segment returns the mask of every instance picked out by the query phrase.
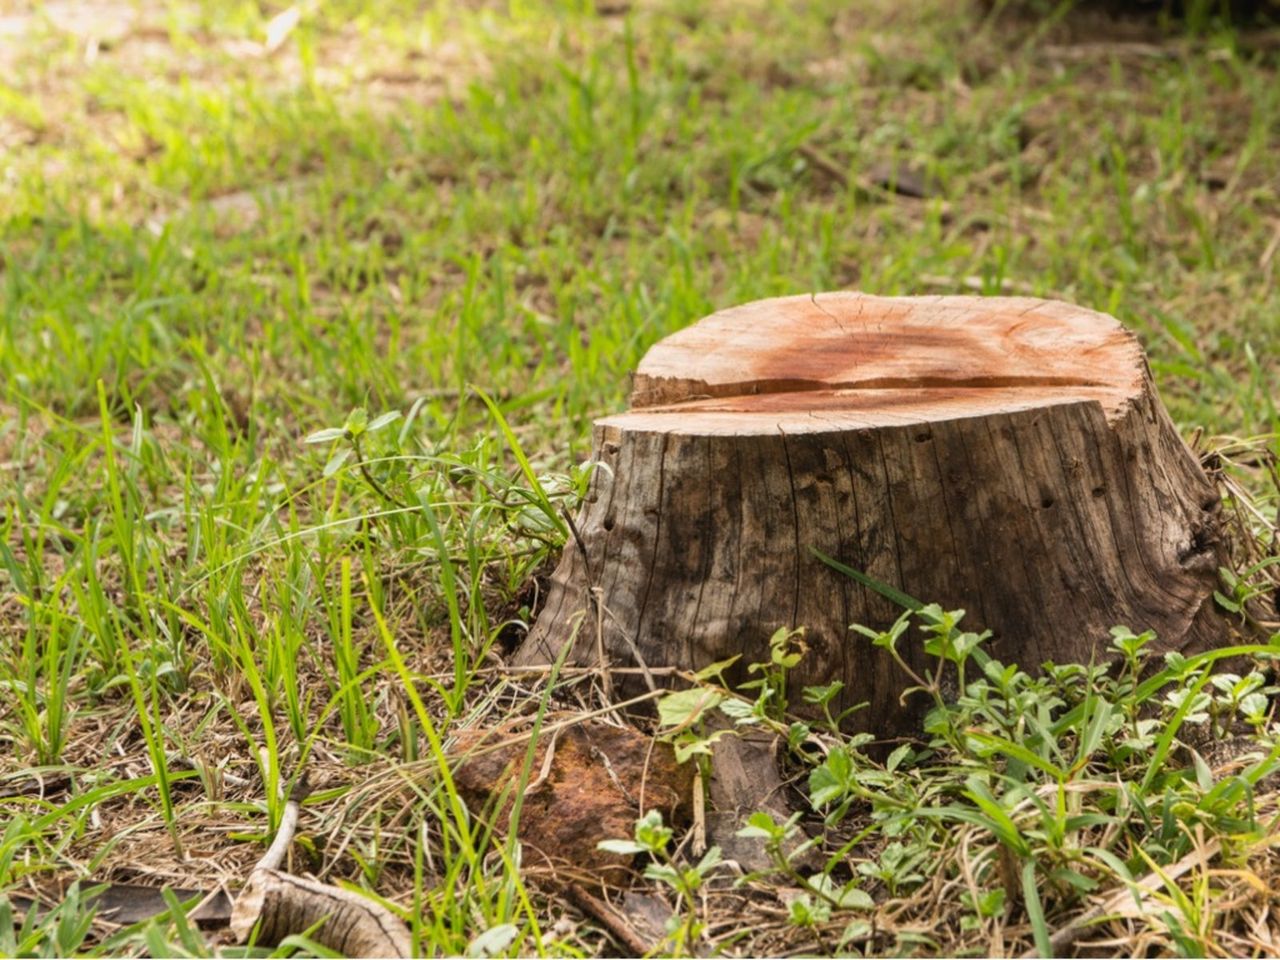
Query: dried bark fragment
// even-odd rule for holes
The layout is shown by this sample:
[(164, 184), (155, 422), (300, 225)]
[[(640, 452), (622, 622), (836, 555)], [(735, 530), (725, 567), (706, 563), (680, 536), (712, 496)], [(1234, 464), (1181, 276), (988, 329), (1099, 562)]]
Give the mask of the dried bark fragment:
[(348, 957), (409, 957), (413, 955), (411, 938), (403, 922), (375, 901), (354, 892), (271, 869), (261, 867), (254, 870), (236, 902), (231, 919), (231, 932), (242, 942), (246, 942), (257, 926), (257, 944), (276, 945), (289, 936), (304, 932), (320, 921), (325, 922), (312, 936), (318, 942)]
[(348, 890), (286, 873), (276, 869), (283, 863), (296, 831), (302, 802), (312, 789), (305, 774), (295, 783), (284, 810), (281, 822), (271, 846), (258, 862), (231, 910), (230, 931), (243, 943), (253, 938), (258, 945), (274, 946), (291, 936), (314, 930), (311, 935), (315, 941), (348, 957), (412, 957), (412, 936), (403, 921), (390, 910), (370, 898)]

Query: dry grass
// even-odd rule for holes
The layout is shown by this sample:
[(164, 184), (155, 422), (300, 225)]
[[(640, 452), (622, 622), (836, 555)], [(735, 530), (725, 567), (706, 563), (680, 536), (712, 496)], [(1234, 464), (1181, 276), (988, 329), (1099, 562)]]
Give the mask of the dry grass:
[[(1167, 404), (1219, 472), (1236, 525), (1237, 599), (1260, 630), (1274, 632), (1280, 327), (1277, 48), (1273, 32), (1163, 32), (1146, 23), (1071, 16), (1052, 26), (945, 4), (596, 3), (415, 5), (304, 4), (293, 28), (259, 3), (16, 4), (0, 10), (0, 605), (0, 891), (55, 903), (74, 881), (235, 888), (270, 839), (285, 783), (305, 766), (318, 791), (308, 800), (290, 868), (371, 889), (409, 912), (424, 952), (461, 953), (488, 929), (515, 925), (507, 951), (607, 956), (626, 941), (545, 867), (516, 864), (501, 831), (458, 821), (428, 726), (450, 747), (457, 731), (537, 721), (548, 678), (507, 671), (502, 658), (538, 609), (537, 580), (564, 541), (536, 506), (539, 488), (568, 505), (592, 416), (617, 406), (636, 358), (656, 338), (718, 305), (805, 288), (1050, 294), (1109, 310), (1142, 333)], [(594, 891), (662, 953), (678, 948), (641, 919), (693, 915), (699, 952), (1013, 955), (1034, 948), (1033, 924), (990, 829), (970, 823), (902, 830), (929, 851), (919, 882), (864, 881), (874, 904), (804, 919), (793, 908), (803, 877), (717, 868), (693, 898), (636, 874), (630, 891)], [(1188, 807), (1184, 832), (1151, 856), (1187, 871), (1080, 934), (1079, 955), (1274, 954), (1275, 791), (1258, 792), (1247, 831)], [(844, 883), (891, 844), (869, 798), (832, 823), (810, 804), (809, 771), (845, 740), (821, 730), (787, 768), (789, 800)], [(348, 463), (325, 477), (329, 446), (300, 443), (359, 405), (414, 414), (370, 438), (366, 459), (396, 508)], [(168, 918), (123, 936), (99, 918), (83, 942), (46, 930), (31, 949), (59, 952), (190, 950)], [(974, 758), (944, 751), (901, 772), (922, 807), (954, 802)], [(1059, 931), (1126, 886), (1093, 862), (1088, 893), (1046, 884), (1048, 924)], [(565, 717), (612, 712), (599, 677), (572, 671), (558, 678), (550, 704)], [(1088, 811), (1125, 772), (1099, 760), (1071, 788)], [(494, 395), (537, 480), (518, 470), (508, 438), (467, 386), (475, 382)], [(919, 175), (928, 195), (907, 198), (878, 183), (893, 168)], [(1080, 851), (1109, 839), (1101, 823), (1075, 832)], [(157, 769), (171, 776), (171, 817), (160, 798)], [(1005, 904), (986, 913), (974, 904), (999, 887)], [(158, 733), (153, 744), (138, 722), (140, 702)], [(1025, 801), (1014, 814), (1032, 832), (1035, 812)], [(674, 839), (682, 863), (694, 835)]]

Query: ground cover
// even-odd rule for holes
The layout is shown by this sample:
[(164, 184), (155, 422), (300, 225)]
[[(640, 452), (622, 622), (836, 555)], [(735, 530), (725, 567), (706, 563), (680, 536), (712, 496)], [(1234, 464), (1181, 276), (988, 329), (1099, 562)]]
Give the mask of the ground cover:
[[(1222, 481), (1238, 518), (1236, 578), (1223, 584), (1224, 602), (1265, 601), (1277, 582), (1274, 554), (1280, 379), (1280, 44), (1268, 30), (1178, 29), (1064, 12), (1039, 21), (947, 2), (406, 3), (378, 2), (265, 7), (256, 3), (18, 4), (0, 14), (0, 892), (68, 903), (62, 914), (25, 932), (0, 906), (0, 952), (206, 952), (215, 940), (172, 919), (114, 933), (65, 892), (73, 881), (209, 887), (241, 881), (279, 824), (286, 786), (304, 765), (315, 787), (304, 808), (295, 866), (374, 891), (406, 911), (421, 952), (613, 953), (627, 946), (458, 801), (441, 756), (465, 728), (599, 711), (605, 691), (591, 675), (538, 676), (504, 671), (503, 656), (537, 607), (537, 576), (566, 543), (562, 511), (584, 490), (591, 418), (624, 406), (628, 372), (654, 340), (713, 309), (768, 295), (850, 287), (876, 293), (1008, 292), (1059, 297), (1112, 313), (1141, 335), (1167, 407)], [(1078, 934), (1096, 952), (1273, 953), (1274, 727), (1267, 675), (1219, 685), (1183, 663), (1152, 687), (1127, 675), (989, 676), (973, 703), (950, 703), (917, 747), (875, 759), (833, 728), (794, 732), (770, 690), (709, 691), (700, 704), (745, 703), (758, 726), (798, 738), (785, 771), (823, 855), (817, 868), (782, 860), (741, 886), (725, 865), (635, 880), (678, 919), (659, 951), (1004, 953), (1033, 948), (1134, 879), (1157, 877), (1151, 904)], [(637, 841), (656, 868), (687, 863), (683, 828), (669, 845), (652, 823)], [(919, 616), (899, 643), (966, 635), (936, 610)], [(1204, 731), (1246, 741), (1227, 761), (1206, 760)], [(1062, 705), (1037, 731), (1007, 723), (1054, 699)], [(1118, 649), (1141, 666), (1140, 623)], [(694, 708), (684, 733), (710, 720)]]

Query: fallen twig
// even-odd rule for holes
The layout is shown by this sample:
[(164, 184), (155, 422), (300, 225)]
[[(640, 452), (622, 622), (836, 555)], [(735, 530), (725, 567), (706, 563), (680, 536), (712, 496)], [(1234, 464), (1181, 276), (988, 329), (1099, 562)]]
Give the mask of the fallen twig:
[(295, 834), (300, 812), (301, 803), (311, 791), (311, 786), (304, 775), (292, 790), (286, 803), (279, 828), (271, 845), (253, 869), (277, 870), (281, 865)]
[(647, 942), (608, 904), (591, 894), (579, 884), (569, 884), (565, 889), (566, 897), (585, 914), (597, 921), (620, 943), (630, 955), (638, 957), (643, 956), (650, 952), (655, 945)]
[[(851, 187), (864, 196), (870, 199), (887, 202), (894, 201), (921, 202), (924, 198), (909, 192), (901, 192), (882, 185), (869, 177), (858, 175), (851, 176), (845, 168), (822, 150), (809, 143), (802, 143), (796, 148), (796, 152), (806, 159), (814, 168), (819, 170), (840, 186), (847, 189)], [(936, 206), (944, 220), (952, 216), (952, 205), (946, 201), (936, 200), (931, 203)]]

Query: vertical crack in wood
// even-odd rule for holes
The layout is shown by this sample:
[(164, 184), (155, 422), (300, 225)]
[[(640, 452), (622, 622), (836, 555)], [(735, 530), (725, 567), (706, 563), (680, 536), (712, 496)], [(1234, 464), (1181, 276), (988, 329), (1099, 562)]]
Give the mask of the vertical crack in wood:
[[(601, 592), (600, 613), (613, 596), (619, 579), (624, 573), (626, 564), (618, 559), (618, 555), (626, 552), (627, 539), (633, 528), (629, 520), (631, 512), (644, 509), (641, 500), (634, 490), (635, 485), (644, 481), (644, 472), (635, 473), (636, 449), (643, 437), (620, 436), (614, 463), (615, 471), (609, 503), (603, 518), (614, 517), (612, 529), (606, 527), (602, 545), (601, 569), (610, 575), (607, 584), (603, 572), (597, 585)], [(621, 498), (621, 517), (614, 512), (614, 502)]]
[[(752, 492), (752, 516), (759, 526), (759, 530), (752, 530), (750, 540), (759, 545), (758, 549), (768, 550), (771, 545), (769, 534), (772, 527), (772, 502), (768, 495), (769, 481), (766, 464), (757, 447), (748, 454), (754, 472), (758, 473), (758, 483)], [(763, 573), (752, 586), (756, 595), (755, 614), (744, 627), (750, 640), (756, 639), (752, 634), (758, 633), (761, 625), (767, 615), (765, 608), (769, 577), (773, 572), (767, 563), (756, 570)]]
[[(1137, 595), (1143, 598), (1156, 594), (1163, 594), (1172, 600), (1174, 608), (1180, 612), (1186, 606), (1187, 598), (1168, 588), (1164, 582), (1166, 578), (1160, 572), (1152, 571), (1148, 559), (1148, 551), (1142, 547), (1138, 547), (1136, 552), (1149, 587)], [(1120, 469), (1124, 484), (1125, 500), (1124, 506), (1128, 515), (1134, 536), (1131, 542), (1135, 544), (1144, 543), (1141, 538), (1144, 533), (1150, 532), (1150, 528), (1141, 514), (1134, 512), (1140, 501), (1135, 495), (1130, 469)], [(1167, 615), (1167, 608), (1163, 603), (1151, 608), (1144, 603), (1144, 612), (1150, 608), (1150, 613), (1143, 617), (1154, 622), (1161, 622)], [(1115, 431), (1111, 429), (1108, 440), (1118, 461), (1123, 462), (1124, 456), (1121, 440)], [(1130, 447), (1136, 460), (1139, 447)]]
[(897, 572), (895, 586), (901, 591), (909, 593), (912, 587), (904, 581), (904, 570), (902, 564), (902, 547), (897, 516), (893, 504), (893, 485), (884, 448), (884, 432), (878, 432), (875, 437), (884, 480), (885, 505), (889, 515), (889, 524), (893, 534), (893, 544), (894, 562)]
[[(950, 424), (941, 424), (930, 428), (929, 432), (934, 462), (947, 516), (948, 528), (952, 543), (952, 555), (963, 570), (969, 570), (967, 574), (961, 574), (967, 586), (973, 586), (978, 602), (978, 614), (984, 629), (990, 621), (988, 617), (985, 586), (985, 578), (981, 571), (974, 572), (972, 562), (968, 557), (968, 549), (962, 549), (962, 544), (967, 547), (967, 542), (957, 535), (955, 525), (961, 512), (957, 509), (948, 493), (951, 481), (945, 474), (939, 449), (939, 434), (950, 430)], [(950, 452), (951, 442), (946, 443)]]
[[(894, 587), (910, 595), (915, 588), (914, 584), (906, 584), (902, 559), (903, 555), (897, 513), (894, 509), (893, 485), (884, 448), (885, 430), (873, 433), (884, 478), (884, 505), (888, 515), (892, 538), (893, 561), (897, 572)], [(896, 665), (882, 657), (881, 668), (874, 671), (871, 702), (894, 715), (901, 712), (901, 702), (894, 702), (893, 689), (901, 689), (902, 684), (895, 683)], [(906, 660), (916, 669), (921, 665), (922, 657), (916, 654), (914, 646), (909, 646), (904, 652)]]
[(1111, 472), (1106, 467), (1104, 451), (1100, 450), (1094, 440), (1095, 436), (1089, 431), (1088, 410), (1079, 408), (1067, 413), (1082, 421), (1077, 435), (1090, 438), (1082, 442), (1082, 451), (1090, 461), (1092, 477), (1101, 482), (1105, 492), (1101, 498), (1104, 502), (1106, 525), (1111, 541), (1111, 549), (1107, 555), (1115, 559), (1115, 565), (1126, 586), (1125, 606), (1131, 616), (1141, 615), (1134, 605), (1140, 605), (1141, 594), (1131, 572), (1125, 547), (1129, 539), (1117, 524), (1117, 511), (1114, 492), (1107, 485), (1107, 479)]
[[(1057, 456), (1059, 474), (1061, 478), (1061, 498), (1069, 507), (1076, 533), (1071, 542), (1087, 547), (1091, 540), (1091, 524), (1086, 524), (1085, 513), (1093, 509), (1093, 498), (1085, 483), (1073, 483), (1071, 466), (1064, 452), (1058, 432), (1050, 428), (1043, 431), (1047, 435)], [(1105, 609), (1109, 600), (1114, 598), (1115, 592), (1099, 575), (1099, 565), (1094, 558), (1082, 557), (1080, 565), (1093, 589), (1094, 600), (1088, 605), (1093, 609)]]
[[(644, 527), (644, 489), (649, 476), (647, 469), (637, 465), (645, 462), (652, 435), (641, 434), (619, 438), (614, 485), (608, 509), (612, 509), (614, 499), (620, 497), (623, 505), (621, 517), (616, 517), (613, 529), (607, 530), (601, 567), (611, 574), (607, 586), (602, 575), (599, 586), (601, 591), (600, 612), (605, 613), (617, 593), (619, 583), (635, 575), (626, 558), (633, 548), (635, 538)], [(640, 637), (630, 638), (623, 624), (610, 615), (613, 627), (623, 638), (623, 650), (628, 653)], [(579, 639), (578, 648), (587, 652), (594, 646), (590, 637)], [(555, 650), (551, 654), (552, 659), (559, 651)]]
[[(865, 572), (868, 566), (869, 550), (866, 543), (866, 537), (870, 535), (864, 532), (862, 524), (860, 499), (858, 495), (858, 484), (855, 475), (854, 458), (849, 448), (850, 434), (845, 433), (842, 438), (845, 463), (849, 478), (851, 495), (851, 500), (854, 506), (857, 557), (839, 558), (855, 568)], [(855, 582), (855, 589), (861, 598), (861, 608), (863, 612), (859, 622), (870, 619), (870, 605), (869, 600), (870, 592), (866, 586), (860, 582)], [(851, 624), (853, 618), (848, 618)]]
[[(1027, 479), (1029, 472), (1018, 438), (1019, 431), (1008, 425), (1008, 439), (1012, 447), (1017, 466), (1017, 473), (1024, 496), (1025, 519), (1029, 522), (1029, 527), (1039, 535), (1041, 545), (1046, 545), (1053, 540), (1045, 538), (1044, 525), (1040, 514), (1044, 511), (1038, 510), (1039, 495), (1030, 489)], [(1052, 645), (1056, 649), (1061, 647), (1061, 629), (1063, 625), (1058, 617), (1050, 616), (1045, 618), (1044, 628), (1052, 639)], [(1052, 560), (1052, 572), (1058, 575), (1053, 579), (1061, 583), (1062, 577), (1058, 567), (1058, 559), (1045, 551), (1039, 560)], [(1056, 583), (1047, 584), (1037, 583), (1043, 589), (1052, 589), (1056, 587)], [(1029, 475), (1040, 476), (1042, 471), (1038, 470)], [(1003, 425), (1008, 423), (1008, 418), (1000, 418)], [(1051, 573), (1046, 567), (1044, 573)], [(1038, 668), (1040, 664), (1031, 664)]]
[(788, 624), (791, 629), (798, 627), (798, 617), (800, 601), (801, 577), (804, 559), (801, 554), (799, 506), (797, 500), (795, 478), (785, 431), (779, 423), (778, 427), (791, 496), (790, 497), (793, 533), (793, 557), (794, 584), (792, 600), (792, 609)]
[[(824, 441), (821, 446), (824, 468), (832, 477), (831, 486), (832, 511), (835, 519), (837, 548), (839, 552), (838, 559), (848, 563), (848, 540), (845, 533), (845, 510), (854, 510), (851, 486), (848, 505), (841, 502), (841, 492), (838, 482), (840, 471), (832, 464), (833, 455), (839, 462), (839, 466), (845, 465), (846, 459), (842, 449), (838, 449)], [(832, 639), (840, 660), (839, 677), (847, 676), (850, 668), (849, 658), (850, 650), (849, 634), (850, 614), (848, 593), (850, 578), (840, 576), (839, 581), (839, 594), (842, 612), (840, 629)], [(822, 575), (830, 579), (834, 571), (822, 571)]]
[(851, 335), (840, 318), (825, 308), (819, 300), (816, 293), (810, 293), (810, 300), (815, 307), (824, 314), (832, 319), (840, 329), (841, 333), (847, 337)]
[(648, 611), (648, 603), (656, 570), (660, 562), (660, 550), (663, 525), (663, 515), (665, 507), (664, 492), (667, 450), (669, 435), (664, 433), (661, 437), (657, 474), (657, 491), (652, 551), (649, 564), (645, 588), (640, 600), (636, 625), (634, 633), (637, 646), (643, 646), (643, 624)]
[(712, 446), (710, 438), (702, 438), (702, 444), (706, 466), (703, 480), (706, 487), (706, 496), (702, 529), (704, 539), (701, 575), (699, 579), (698, 594), (692, 617), (681, 641), (685, 652), (685, 662), (693, 662), (703, 600), (713, 564), (712, 562), (715, 552), (712, 540), (721, 533), (716, 528), (713, 492), (711, 488), (716, 480), (714, 467)]
[(735, 438), (731, 446), (735, 468), (735, 475), (738, 479), (739, 486), (737, 502), (737, 515), (736, 520), (737, 542), (735, 554), (733, 585), (725, 621), (733, 632), (733, 642), (739, 643), (737, 623), (735, 615), (743, 571), (743, 543), (748, 539), (746, 535), (746, 492), (742, 487), (743, 466), (742, 461), (741, 440)]

